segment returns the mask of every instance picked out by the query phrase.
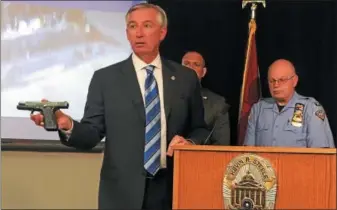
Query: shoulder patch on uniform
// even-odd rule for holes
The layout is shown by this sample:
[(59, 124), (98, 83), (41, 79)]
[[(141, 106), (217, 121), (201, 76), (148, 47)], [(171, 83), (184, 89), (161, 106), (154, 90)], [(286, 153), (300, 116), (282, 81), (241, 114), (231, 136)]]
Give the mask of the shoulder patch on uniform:
[(316, 116), (323, 121), (325, 120), (326, 115), (324, 110), (320, 108), (321, 109), (318, 109), (315, 113)]

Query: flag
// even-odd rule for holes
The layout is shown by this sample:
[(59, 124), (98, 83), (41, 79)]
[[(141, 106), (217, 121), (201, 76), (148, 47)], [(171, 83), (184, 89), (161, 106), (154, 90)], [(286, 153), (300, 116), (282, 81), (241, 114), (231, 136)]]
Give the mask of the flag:
[(251, 19), (249, 25), (249, 34), (246, 51), (246, 56), (244, 68), (243, 80), (241, 89), (240, 106), (239, 110), (238, 129), (238, 140), (237, 145), (243, 145), (247, 127), (248, 118), (252, 105), (260, 99), (261, 95), (260, 80), (258, 64), (257, 58), (256, 39), (255, 41), (256, 24), (255, 19)]

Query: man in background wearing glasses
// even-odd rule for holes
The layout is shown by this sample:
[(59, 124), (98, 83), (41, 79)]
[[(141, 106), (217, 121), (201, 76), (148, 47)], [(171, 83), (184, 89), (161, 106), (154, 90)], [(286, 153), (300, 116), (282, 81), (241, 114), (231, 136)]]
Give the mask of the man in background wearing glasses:
[(333, 148), (335, 147), (333, 138), (329, 123), (322, 105), (313, 98), (299, 95), (295, 90), (298, 80), (293, 64), (287, 60), (281, 59), (273, 62), (268, 71), (268, 78), (269, 88), (272, 98), (261, 99), (258, 103), (254, 104), (251, 110), (246, 133), (244, 145), (259, 146), (269, 146), (298, 147)]

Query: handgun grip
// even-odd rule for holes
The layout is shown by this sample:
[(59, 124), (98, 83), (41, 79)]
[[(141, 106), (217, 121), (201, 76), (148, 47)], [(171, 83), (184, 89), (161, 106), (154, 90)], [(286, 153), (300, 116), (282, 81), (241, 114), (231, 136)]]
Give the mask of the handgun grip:
[(43, 116), (44, 116), (43, 120), (44, 122), (44, 126), (45, 130), (50, 131), (57, 131), (58, 129), (58, 125), (56, 119), (56, 117), (54, 113), (55, 112), (55, 108), (50, 107), (46, 107), (42, 109)]

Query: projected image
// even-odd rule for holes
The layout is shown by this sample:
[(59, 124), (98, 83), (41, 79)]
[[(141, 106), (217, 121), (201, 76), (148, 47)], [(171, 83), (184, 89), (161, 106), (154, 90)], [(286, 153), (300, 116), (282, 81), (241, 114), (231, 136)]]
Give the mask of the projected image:
[(83, 115), (89, 83), (95, 71), (125, 59), (130, 55), (131, 49), (126, 37), (125, 28), (125, 15), (128, 9), (134, 4), (142, 1), (1, 1), (1, 138), (28, 139), (45, 139), (58, 140), (57, 132), (48, 132), (34, 124), (29, 118), (30, 112), (15, 109), (19, 101), (39, 101), (44, 98), (53, 101), (69, 101), (69, 109), (62, 110), (78, 121)]
[(16, 103), (23, 100), (39, 100), (44, 97), (53, 100), (68, 100), (70, 104), (69, 114), (79, 120), (82, 116), (87, 92), (88, 84), (94, 71), (117, 62), (127, 57), (130, 53), (129, 45), (126, 41), (124, 27), (124, 13), (110, 13), (98, 11), (86, 11), (82, 9), (57, 8), (32, 4), (9, 2), (2, 3), (1, 44), (1, 116), (16, 117), (27, 117), (28, 113), (16, 110)]

